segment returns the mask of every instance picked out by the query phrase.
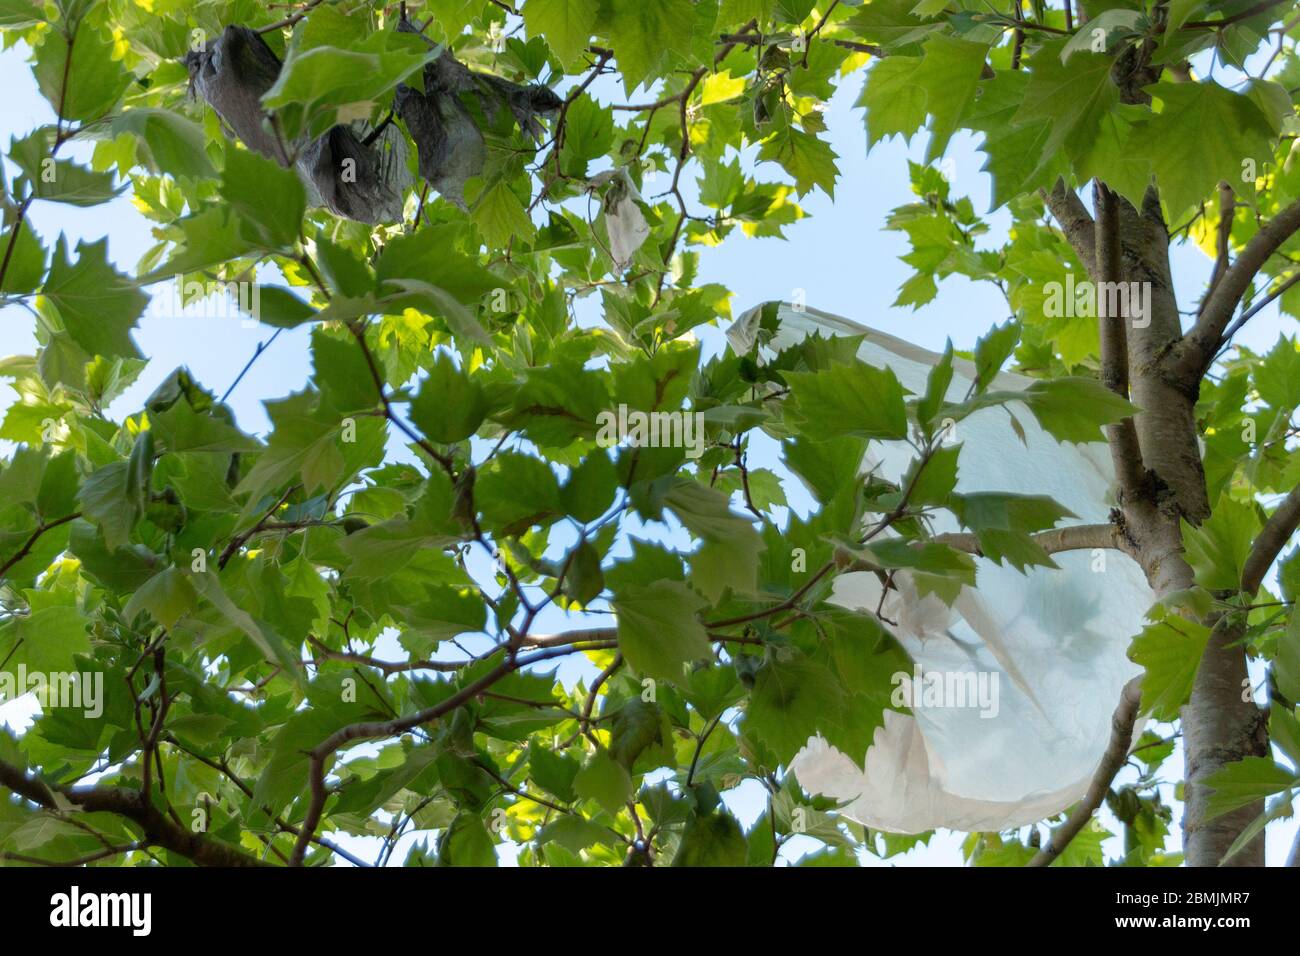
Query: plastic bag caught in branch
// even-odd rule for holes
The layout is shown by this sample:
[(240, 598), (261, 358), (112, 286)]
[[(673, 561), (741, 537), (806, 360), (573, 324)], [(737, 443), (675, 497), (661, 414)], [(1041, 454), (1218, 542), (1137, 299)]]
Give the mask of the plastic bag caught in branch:
[(374, 134), (368, 124), (353, 124), (348, 126), (337, 125), (304, 149), (297, 162), (298, 169), (306, 175), (320, 196), (320, 203), (338, 216), (372, 224), (400, 222), (403, 217), (404, 193), (415, 182), (407, 166), (407, 143), (400, 131), (389, 124)]
[(413, 180), (406, 163), (407, 146), (399, 131), (387, 126), (375, 136), (368, 123), (337, 124), (316, 140), (286, 142), (278, 136), (261, 104), (261, 98), (275, 84), (282, 63), (257, 32), (233, 24), (201, 50), (189, 52), (185, 59), (193, 88), (217, 113), (226, 125), (245, 146), (286, 166), (294, 166), (307, 187), (310, 204), (325, 207), (338, 216), (372, 224), (398, 222), (402, 218), (404, 195)]
[[(417, 147), (419, 172), (442, 197), (465, 209), (464, 186), (468, 179), (482, 175), (487, 161), (486, 140), (474, 113), (481, 115), (490, 124), (495, 124), (502, 108), (508, 109), (521, 129), (536, 141), (542, 130), (537, 117), (552, 115), (563, 103), (553, 91), (541, 84), (522, 86), (491, 75), (475, 73), (446, 51), (425, 66), (423, 72), (423, 92), (399, 83), (393, 106)], [(409, 21), (401, 21), (397, 28), (405, 32), (419, 32)]]
[(588, 189), (595, 193), (602, 187), (607, 187), (601, 198), (609, 241), (609, 249), (616, 271), (621, 272), (630, 264), (635, 253), (644, 243), (650, 233), (650, 228), (639, 206), (642, 199), (624, 166), (616, 169), (600, 173), (588, 182)]
[[(912, 673), (910, 713), (888, 708), (862, 766), (817, 736), (797, 754), (789, 766), (804, 789), (843, 801), (845, 816), (880, 830), (913, 834), (942, 826), (965, 831), (1000, 831), (1029, 824), (1062, 811), (1082, 797), (1109, 740), (1112, 715), (1124, 684), (1141, 670), (1126, 655), (1131, 638), (1141, 630), (1153, 596), (1139, 567), (1119, 551), (1072, 551), (1052, 555), (1059, 569), (1029, 566), (1025, 573), (985, 558), (977, 558), (977, 579), (949, 606), (931, 594), (922, 595), (904, 570), (895, 573), (895, 587), (883, 595), (880, 578), (865, 572), (841, 574), (829, 601), (873, 615), (879, 609), (923, 678), (919, 688)], [(956, 488), (959, 493), (994, 492), (1048, 496), (1086, 523), (1107, 523), (1113, 468), (1105, 444), (1059, 444), (1030, 414), (1017, 414), (1024, 431), (1023, 441), (1014, 433), (1003, 408), (989, 407), (970, 414), (955, 425), (961, 447)], [(836, 316), (781, 305), (775, 337), (763, 347), (779, 351), (816, 332), (838, 336), (867, 335), (857, 355), (868, 364), (892, 369), (905, 389), (921, 396), (938, 355)], [(957, 706), (939, 694), (939, 706), (929, 706), (921, 691), (934, 679), (960, 679), (969, 689), (972, 677), (993, 691), (987, 706)], [(861, 469), (898, 483), (915, 456), (903, 442), (874, 442)], [(727, 331), (735, 351), (748, 354), (758, 338), (761, 310), (750, 310)], [(961, 403), (975, 374), (971, 363), (957, 359), (947, 400)], [(961, 530), (953, 514), (936, 510), (931, 523), (935, 534)], [(1022, 390), (1034, 380), (1001, 373), (994, 384), (998, 390)]]
[(189, 72), (192, 90), (208, 103), (231, 131), (245, 146), (288, 167), (293, 161), (293, 147), (277, 138), (261, 105), (261, 98), (275, 83), (281, 68), (281, 62), (259, 34), (247, 28), (233, 25), (227, 27), (219, 37), (204, 44), (202, 50), (190, 50), (183, 61)]

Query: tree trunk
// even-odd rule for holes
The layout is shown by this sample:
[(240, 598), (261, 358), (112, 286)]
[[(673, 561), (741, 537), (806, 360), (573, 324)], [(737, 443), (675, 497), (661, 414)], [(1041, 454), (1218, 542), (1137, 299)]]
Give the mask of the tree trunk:
[[(1151, 283), (1151, 312), (1144, 327), (1130, 322), (1129, 343), (1131, 398), (1141, 410), (1135, 419), (1147, 479), (1137, 499), (1121, 501), (1125, 521), (1138, 546), (1138, 557), (1151, 586), (1160, 599), (1193, 585), (1193, 573), (1182, 554), (1181, 519), (1197, 525), (1210, 514), (1194, 409), (1200, 381), (1182, 381), (1167, 372), (1167, 358), (1182, 333), (1169, 265), (1167, 231), (1155, 193), (1149, 192), (1141, 212), (1120, 199), (1119, 227), (1124, 281)], [(1264, 810), (1262, 800), (1210, 821), (1205, 819), (1209, 789), (1203, 780), (1228, 763), (1269, 752), (1265, 724), (1248, 691), (1245, 654), (1238, 630), (1211, 620), (1214, 629), (1198, 670), (1189, 701), (1182, 711), (1186, 788), (1182, 823), (1185, 860), (1191, 866), (1217, 866), (1242, 829)], [(1264, 865), (1262, 833), (1229, 862), (1237, 867)]]

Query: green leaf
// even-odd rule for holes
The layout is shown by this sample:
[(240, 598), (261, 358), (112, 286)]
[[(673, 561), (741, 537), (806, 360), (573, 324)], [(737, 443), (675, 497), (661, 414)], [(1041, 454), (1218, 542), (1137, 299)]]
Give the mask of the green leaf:
[(763, 142), (759, 155), (759, 160), (777, 162), (794, 178), (797, 192), (803, 195), (815, 186), (819, 188), (829, 196), (833, 197), (838, 171), (836, 163), (837, 155), (828, 143), (811, 134), (787, 125)]
[(11, 29), (25, 28), (45, 20), (42, 4), (33, 0), (0, 0), (0, 27)]
[(486, 605), (480, 596), (472, 591), (442, 586), (427, 585), (426, 598), (417, 602), (393, 606), (394, 615), (399, 618), (402, 631), (401, 644), (414, 655), (423, 657), (431, 653), (435, 645), (463, 634), (482, 631), (486, 622)]
[(1178, 617), (1172, 617), (1164, 621), (1147, 626), (1131, 643), (1129, 657), (1144, 668), (1142, 699), (1144, 710), (1159, 720), (1177, 720), (1180, 707), (1187, 701), (1209, 636), (1209, 630), (1200, 624)]
[[(1119, 90), (1110, 78), (1114, 57), (1093, 53), (1075, 53), (1067, 64), (1062, 62), (1063, 48), (1059, 41), (1044, 44), (1030, 59), (1030, 80), (1021, 106), (1014, 118), (1016, 125), (1040, 121), (1049, 124), (1050, 132), (1043, 141), (1039, 169), (1063, 152), (1076, 167), (1087, 162), (1097, 141), (1103, 119), (1119, 104)], [(1090, 25), (1079, 33), (1087, 33)]]
[(1009, 321), (1000, 326), (995, 326), (977, 341), (975, 352), (976, 376), (975, 388), (977, 394), (984, 392), (993, 381), (1019, 342), (1021, 330), (1018, 322)]
[(189, 575), (173, 567), (168, 567), (152, 578), (135, 592), (123, 610), (123, 618), (129, 621), (142, 611), (147, 611), (157, 623), (168, 629), (172, 628), (178, 620), (197, 606), (198, 596)]
[(310, 763), (310, 751), (336, 730), (348, 721), (348, 717), (337, 709), (309, 707), (290, 716), (270, 741), (270, 757), (256, 783), (251, 799), (253, 806), (259, 809), (265, 807), (278, 814), (306, 789)]
[(139, 495), (129, 495), (130, 471), (128, 461), (117, 461), (100, 468), (87, 477), (78, 496), (84, 516), (101, 527), (108, 550), (112, 552), (126, 543), (135, 525), (143, 515)]
[(918, 401), (916, 407), (916, 417), (924, 435), (928, 438), (934, 434), (935, 421), (946, 399), (953, 376), (953, 348), (950, 338), (940, 359), (928, 374), (925, 393)]
[(611, 45), (616, 52), (625, 90), (629, 95), (640, 85), (654, 78), (661, 63), (670, 51), (684, 51), (690, 49), (695, 20), (695, 11), (691, 0), (660, 0), (654, 3), (646, 3), (641, 0), (608, 0), (606, 8), (608, 18), (607, 31)]
[(1272, 673), (1279, 689), (1289, 700), (1295, 701), (1300, 700), (1300, 614), (1293, 610), (1286, 630), (1278, 639), (1272, 667)]
[(692, 818), (685, 829), (672, 865), (684, 867), (738, 867), (746, 865), (748, 857), (748, 845), (740, 825), (732, 815), (722, 810), (717, 810), (705, 816)]
[(190, 451), (197, 452), (224, 453), (262, 450), (260, 444), (234, 426), (208, 412), (197, 412), (187, 400), (181, 400), (164, 410), (150, 412), (150, 428), (166, 451), (176, 453)]
[(782, 764), (787, 764), (813, 735), (837, 731), (843, 720), (844, 693), (840, 683), (829, 669), (817, 661), (795, 654), (783, 661), (779, 652), (759, 669), (746, 711), (745, 730), (758, 738)]
[(1173, 218), (1213, 194), (1219, 181), (1227, 182), (1238, 195), (1253, 202), (1254, 180), (1271, 161), (1275, 133), (1270, 121), (1251, 98), (1207, 81), (1186, 84), (1162, 82), (1149, 89), (1162, 108), (1136, 127), (1131, 143), (1135, 155), (1147, 159), (1155, 172), (1162, 199)]
[(1282, 791), (1300, 786), (1300, 779), (1294, 772), (1279, 765), (1270, 757), (1251, 756), (1226, 765), (1205, 779), (1204, 784), (1214, 789), (1206, 803), (1204, 820), (1208, 821)]
[(107, 260), (107, 238), (92, 243), (78, 242), (76, 263), (69, 262), (66, 239), (61, 235), (57, 242), (49, 274), (42, 292), (56, 307), (70, 337), (90, 355), (139, 357), (140, 353), (131, 339), (130, 333), (148, 303), (148, 297), (125, 276), (117, 272)]
[(561, 491), (561, 502), (565, 513), (583, 523), (594, 521), (603, 515), (614, 502), (618, 482), (616, 470), (607, 453), (601, 449), (594, 449), (571, 472)]
[(1024, 390), (987, 392), (971, 402), (949, 407), (948, 413), (957, 420), (980, 408), (1020, 401), (1028, 407), (1041, 427), (1060, 442), (1084, 443), (1104, 441), (1103, 426), (1135, 414), (1136, 407), (1104, 386), (1098, 379), (1067, 377), (1066, 378), (1038, 380)]
[(482, 387), (473, 377), (457, 367), (446, 352), (439, 352), (410, 409), (411, 420), (425, 436), (436, 443), (449, 444), (467, 439), (477, 431), (488, 411), (488, 398)]
[(342, 336), (318, 327), (312, 331), (311, 340), (314, 379), (321, 391), (321, 407), (342, 416), (374, 410), (379, 405), (379, 387), (375, 383), (362, 348), (351, 335)]
[(1166, 29), (1169, 34), (1178, 30), (1191, 18), (1192, 14), (1203, 9), (1206, 5), (1206, 0), (1170, 0), (1167, 14)]
[(756, 588), (759, 554), (763, 548), (762, 539), (748, 519), (732, 511), (727, 497), (697, 482), (680, 479), (665, 497), (664, 503), (693, 536), (703, 540), (704, 545), (691, 559), (691, 582), (711, 601), (716, 603), (728, 587), (738, 593), (751, 593)]
[(913, 505), (941, 505), (946, 503), (956, 484), (961, 445), (951, 445), (938, 448), (921, 469), (921, 459), (914, 460), (903, 480), (902, 487), (912, 489), (907, 501)]
[(133, 79), (121, 61), (112, 58), (113, 44), (92, 24), (83, 20), (70, 39), (60, 30), (49, 30), (37, 51), (33, 70), (41, 92), (59, 117), (66, 121), (88, 122), (99, 119), (115, 105)]
[(177, 220), (163, 232), (169, 240), (177, 245), (167, 262), (141, 278), (141, 284), (149, 284), (165, 278), (171, 279), (246, 255), (257, 247), (255, 243), (243, 235), (241, 218), (223, 203), (209, 206), (190, 216)]
[(585, 175), (588, 162), (599, 158), (607, 153), (613, 143), (615, 129), (613, 115), (609, 109), (600, 105), (584, 94), (573, 102), (565, 115), (565, 132), (561, 150), (561, 167), (570, 175)]
[(596, 751), (576, 775), (573, 782), (573, 790), (582, 798), (596, 800), (610, 815), (617, 815), (631, 797), (633, 791), (631, 778), (626, 768), (619, 763), (604, 749)]
[(464, 811), (458, 814), (441, 838), (438, 847), (438, 862), (440, 866), (495, 867), (497, 863), (495, 846), (489, 833), (481, 818), (475, 813)]
[(218, 175), (207, 155), (203, 130), (198, 125), (170, 110), (146, 108), (133, 108), (113, 118), (111, 128), (114, 134), (129, 133), (143, 141), (153, 165), (159, 171), (177, 177), (214, 178)]
[(535, 227), (526, 210), (524, 204), (505, 180), (497, 180), (477, 195), (468, 197), (472, 205), (471, 218), (492, 248), (505, 248), (512, 238), (524, 243), (532, 241)]
[(601, 594), (604, 589), (604, 582), (599, 551), (588, 542), (583, 542), (575, 550), (564, 579), (564, 594), (572, 601), (585, 606)]
[(553, 473), (542, 460), (516, 453), (505, 453), (495, 457), (479, 472), (474, 488), (474, 502), (483, 515), (485, 525), (506, 535), (517, 534), (534, 525), (549, 523), (562, 513), (559, 485)]
[(989, 48), (986, 44), (967, 41), (943, 35), (929, 37), (924, 43), (925, 57), (912, 76), (912, 82), (926, 93), (926, 108), (931, 116), (931, 138), (927, 148), (927, 163), (942, 156), (966, 112), (974, 101)]
[(667, 716), (657, 704), (644, 701), (638, 697), (627, 701), (618, 711), (612, 723), (609, 750), (610, 756), (633, 774), (638, 760), (645, 754), (653, 757), (652, 763), (660, 765), (671, 761), (673, 756), (671, 745), (671, 728), (667, 721)]
[(897, 133), (907, 140), (924, 125), (927, 113), (927, 91), (915, 82), (915, 76), (922, 59), (914, 57), (891, 56), (875, 63), (869, 71), (860, 97), (856, 105), (865, 108), (864, 121), (866, 125), (869, 147)]
[(1186, 559), (1195, 572), (1196, 583), (1207, 590), (1234, 590), (1240, 587), (1242, 571), (1261, 525), (1255, 506), (1234, 500), (1225, 493), (1216, 504), (1210, 516), (1198, 527), (1182, 521), (1182, 530)]
[(1253, 380), (1263, 400), (1276, 409), (1289, 410), (1300, 404), (1300, 351), (1297, 347), (1295, 339), (1280, 335), (1278, 341), (1253, 371)]
[[(263, 107), (278, 112), (286, 138), (293, 139), (305, 130), (316, 137), (340, 120), (339, 109), (353, 104), (378, 102), (390, 93), (398, 83), (408, 79), (441, 51), (418, 36), (386, 30), (374, 32), (359, 40), (352, 36), (327, 38), (345, 46), (327, 45), (319, 42), (320, 36), (296, 40), (273, 85), (262, 97)], [(320, 17), (322, 22), (342, 19), (337, 13), (316, 11), (312, 19)]]
[(278, 667), (301, 684), (305, 680), (299, 660), (280, 635), (267, 625), (254, 619), (249, 613), (234, 603), (225, 592), (217, 573), (209, 571), (192, 574), (189, 579), (198, 593), (218, 610), (228, 623), (247, 636), (262, 653), (268, 662)]
[(577, 760), (563, 753), (558, 753), (537, 740), (529, 745), (529, 775), (536, 784), (566, 803), (572, 802), (576, 797), (574, 782), (581, 767)]
[(1028, 564), (1057, 567), (1043, 549), (1029, 538), (1030, 534), (1051, 528), (1064, 518), (1076, 516), (1049, 497), (1000, 493), (975, 493), (956, 496), (951, 508), (964, 525), (975, 532), (985, 557), (995, 561), (1006, 561), (1022, 573)]
[[(1132, 36), (1140, 31), (1140, 24), (1146, 19), (1140, 11), (1113, 7), (1088, 20), (1086, 27), (1077, 31), (1073, 37), (1065, 44), (1060, 55), (1063, 63), (1067, 63), (1073, 54), (1086, 51), (1097, 53), (1114, 52), (1113, 45), (1116, 37)], [(1096, 50), (1099, 40), (1102, 50)]]
[(801, 433), (816, 441), (849, 435), (865, 438), (900, 439), (907, 435), (907, 419), (903, 388), (891, 369), (878, 369), (858, 360), (851, 364), (834, 366), (818, 372), (789, 372), (785, 374), (792, 393), (786, 404), (786, 413)]
[(238, 149), (228, 143), (219, 190), (222, 197), (238, 215), (242, 223), (240, 233), (247, 241), (255, 243), (270, 251), (291, 250), (298, 241), (306, 205), (306, 198), (302, 183), (295, 172), (248, 150)]
[(593, 0), (530, 0), (524, 5), (523, 14), (528, 36), (543, 37), (565, 66), (575, 65), (586, 48), (597, 20), (598, 4)]
[(90, 653), (90, 639), (87, 629), (88, 621), (76, 607), (56, 605), (33, 610), (30, 614), (14, 618), (0, 629), (0, 660), (6, 661), (6, 670), (25, 665), (29, 672), (40, 672), (48, 675), (78, 670), (76, 656)]
[(376, 264), (376, 277), (380, 284), (402, 280), (414, 280), (443, 290), (462, 303), (477, 303), (485, 294), (505, 285), (497, 277), (483, 268), (476, 258), (466, 254), (458, 245), (462, 233), (453, 228), (427, 225), (420, 229), (387, 242)]
[(96, 172), (66, 160), (52, 159), (53, 131), (48, 127), (37, 130), (22, 140), (11, 140), (9, 158), (22, 170), (34, 197), (84, 207), (92, 206), (108, 201), (121, 193), (122, 189), (114, 186), (114, 175), (110, 172)]
[(637, 672), (649, 677), (680, 680), (685, 663), (709, 657), (711, 648), (705, 628), (695, 615), (706, 603), (680, 582), (665, 580), (646, 585), (629, 585), (618, 590), (613, 604), (618, 620), (619, 646), (628, 662)]

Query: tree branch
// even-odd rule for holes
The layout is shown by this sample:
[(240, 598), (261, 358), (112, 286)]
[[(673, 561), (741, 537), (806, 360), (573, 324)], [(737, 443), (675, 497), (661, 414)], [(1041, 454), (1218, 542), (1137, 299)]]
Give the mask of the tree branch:
[(1083, 798), (1064, 824), (1054, 832), (1047, 845), (1038, 852), (1027, 865), (1031, 867), (1048, 866), (1063, 853), (1073, 839), (1088, 823), (1104, 799), (1114, 778), (1127, 759), (1141, 697), (1141, 677), (1135, 677), (1124, 686), (1119, 703), (1112, 718), (1112, 734), (1107, 748)]
[(616, 646), (616, 642), (599, 642), (592, 644), (577, 644), (545, 649), (529, 655), (507, 658), (483, 676), (437, 704), (408, 715), (387, 721), (357, 723), (346, 726), (332, 734), (310, 752), (309, 782), (311, 794), (307, 810), (290, 861), (291, 866), (301, 866), (308, 846), (319, 824), (328, 794), (325, 785), (325, 762), (340, 748), (351, 741), (388, 738), (439, 718), (462, 706), (509, 674), (533, 664), (589, 649), (605, 649)]
[(1219, 186), (1219, 219), (1216, 240), (1216, 258), (1202, 307), (1213, 292), (1230, 264), (1230, 241), (1235, 209), (1235, 194), (1227, 183), (1221, 182)]
[[(1130, 553), (1131, 547), (1120, 527), (1114, 524), (1091, 524), (1061, 527), (1031, 535), (1031, 539), (1049, 554), (1078, 550), (1115, 549)], [(984, 556), (977, 537), (974, 533), (947, 533), (936, 536), (931, 540), (977, 556)]]
[[(1094, 241), (1095, 266), (1101, 282), (1118, 284), (1121, 280), (1121, 259), (1122, 253), (1116, 195), (1102, 182), (1097, 179), (1094, 183), (1094, 205), (1097, 212)], [(1144, 465), (1134, 418), (1130, 416), (1105, 428), (1121, 502), (1136, 500), (1143, 485)], [(1129, 316), (1120, 314), (1098, 316), (1102, 383), (1125, 400), (1129, 398), (1129, 351), (1126, 324)]]
[(1256, 537), (1242, 570), (1241, 589), (1245, 594), (1252, 595), (1258, 590), (1267, 572), (1300, 523), (1300, 486), (1296, 486), (1287, 496), (1269, 518), (1264, 527)]
[(81, 512), (75, 512), (69, 515), (39, 525), (31, 534), (20, 549), (0, 566), (0, 577), (7, 573), (11, 568), (25, 558), (30, 552), (39, 538), (46, 532), (81, 517)]
[(1070, 245), (1090, 275), (1096, 273), (1095, 236), (1095, 224), (1087, 209), (1074, 191), (1067, 187), (1063, 179), (1058, 180), (1052, 191), (1040, 190), (1040, 195), (1060, 227)]
[(110, 786), (72, 787), (51, 786), (38, 777), (29, 776), (19, 768), (0, 759), (0, 785), (49, 810), (63, 809), (70, 803), (83, 812), (107, 812), (129, 819), (142, 829), (145, 843), (161, 847), (185, 857), (200, 866), (246, 867), (269, 865), (234, 846), (216, 841), (184, 829), (158, 811), (139, 791)]
[(1199, 379), (1217, 354), (1233, 313), (1245, 292), (1268, 259), (1293, 235), (1300, 230), (1300, 200), (1296, 200), (1280, 211), (1252, 237), (1233, 264), (1227, 269), (1206, 299), (1200, 316), (1193, 328), (1180, 341), (1171, 355), (1170, 369), (1188, 378)]

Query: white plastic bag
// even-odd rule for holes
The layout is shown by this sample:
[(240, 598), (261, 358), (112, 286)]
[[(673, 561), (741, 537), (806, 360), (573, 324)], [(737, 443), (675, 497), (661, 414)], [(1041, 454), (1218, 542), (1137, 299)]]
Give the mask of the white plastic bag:
[[(1111, 718), (1124, 684), (1141, 670), (1125, 656), (1131, 637), (1139, 632), (1153, 596), (1141, 571), (1126, 555), (1113, 551), (1069, 551), (1052, 556), (1061, 569), (1031, 568), (1025, 573), (980, 557), (975, 589), (966, 588), (951, 609), (932, 595), (920, 600), (905, 574), (898, 574), (881, 611), (922, 673), (962, 675), (984, 673), (987, 685), (996, 689), (996, 706), (914, 707), (911, 715), (888, 709), (862, 767), (818, 737), (810, 740), (789, 767), (806, 790), (847, 802), (841, 812), (868, 827), (911, 834), (939, 827), (968, 830), (1008, 830), (1057, 814), (1081, 798), (1110, 738)], [(1063, 445), (1042, 430), (1025, 408), (1009, 406), (1024, 429), (1024, 443), (1013, 431), (1006, 410), (988, 407), (958, 422), (954, 440), (963, 443), (956, 489), (961, 492), (997, 491), (1050, 496), (1087, 524), (1107, 522), (1113, 473), (1105, 444)], [(858, 357), (872, 365), (891, 368), (905, 388), (920, 395), (938, 355), (827, 313), (781, 305), (779, 332), (770, 346), (775, 352), (818, 330), (824, 335), (867, 335)], [(849, 573), (836, 578), (832, 601), (845, 607), (876, 611), (882, 586), (873, 573)], [(914, 455), (904, 443), (872, 443), (863, 471), (876, 467), (884, 478), (898, 481)], [(737, 351), (749, 351), (757, 331), (758, 310), (751, 310), (727, 331)], [(947, 400), (959, 403), (965, 396), (975, 373), (971, 363), (957, 360)], [(993, 387), (1019, 391), (1033, 380), (1003, 373)], [(934, 532), (961, 531), (952, 515), (937, 514)]]

